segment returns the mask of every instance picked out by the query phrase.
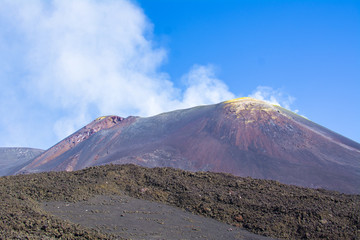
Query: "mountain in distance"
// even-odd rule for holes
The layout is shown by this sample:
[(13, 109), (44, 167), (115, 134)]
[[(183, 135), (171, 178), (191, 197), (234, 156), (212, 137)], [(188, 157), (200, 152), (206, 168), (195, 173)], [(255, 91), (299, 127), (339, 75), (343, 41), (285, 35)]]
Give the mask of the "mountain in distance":
[(29, 148), (7, 147), (0, 147), (0, 176), (3, 176), (8, 175), (12, 172), (17, 168), (32, 159), (41, 154), (44, 150)]
[(193, 171), (201, 171), (224, 172), (240, 176), (249, 176), (255, 178), (276, 180), (283, 183), (315, 188), (323, 188), (348, 193), (360, 194), (360, 144), (344, 137), (281, 107), (251, 98), (240, 98), (216, 104), (197, 107), (169, 112), (146, 118), (136, 117), (123, 118), (115, 116), (101, 117), (63, 140), (40, 155), (26, 165), (13, 172), (14, 174), (50, 171), (73, 171), (96, 165), (132, 163), (148, 167), (173, 167)]

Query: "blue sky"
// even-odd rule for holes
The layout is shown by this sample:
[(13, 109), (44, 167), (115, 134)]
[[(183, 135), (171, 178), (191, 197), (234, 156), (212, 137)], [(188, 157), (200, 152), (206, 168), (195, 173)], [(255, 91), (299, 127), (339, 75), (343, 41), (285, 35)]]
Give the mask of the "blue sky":
[(0, 0), (0, 81), (2, 88), (0, 92), (0, 146), (23, 146), (47, 148), (100, 115), (114, 114), (122, 116), (134, 115), (147, 116), (174, 109), (214, 103), (234, 97), (255, 96), (282, 105), (330, 129), (360, 143), (360, 112), (359, 101), (360, 79), (360, 1), (259, 1), (255, 0), (237, 1), (172, 0), (104, 1), (87, 0), (75, 1), (35, 1)]

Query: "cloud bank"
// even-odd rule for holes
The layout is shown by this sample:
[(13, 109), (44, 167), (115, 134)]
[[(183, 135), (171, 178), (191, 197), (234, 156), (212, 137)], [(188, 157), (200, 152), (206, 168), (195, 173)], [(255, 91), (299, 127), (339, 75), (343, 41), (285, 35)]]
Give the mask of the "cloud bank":
[[(226, 84), (216, 77), (212, 66), (194, 65), (183, 77), (184, 89), (175, 88), (168, 74), (158, 70), (165, 63), (167, 55), (165, 50), (152, 41), (153, 27), (140, 7), (129, 1), (123, 0), (71, 0), (35, 1), (3, 0), (0, 12), (0, 50), (4, 51), (0, 58), (0, 75), (3, 86), (16, 92), (11, 98), (2, 94), (0, 98), (2, 108), (0, 113), (19, 118), (27, 118), (27, 123), (0, 122), (0, 124), (8, 127), (3, 134), (12, 136), (15, 143), (21, 134), (34, 138), (36, 130), (29, 130), (27, 126), (36, 126), (56, 134), (56, 140), (62, 139), (98, 116), (113, 114), (124, 116), (133, 115), (148, 116), (175, 109), (220, 102), (235, 97)], [(280, 102), (271, 96), (271, 90), (258, 89), (253, 95), (257, 98)], [(43, 131), (36, 143), (44, 147), (48, 142)], [(12, 144), (8, 137), (0, 139), (0, 145)], [(29, 141), (18, 141), (17, 144), (29, 144)], [(10, 129), (18, 129), (17, 133)]]

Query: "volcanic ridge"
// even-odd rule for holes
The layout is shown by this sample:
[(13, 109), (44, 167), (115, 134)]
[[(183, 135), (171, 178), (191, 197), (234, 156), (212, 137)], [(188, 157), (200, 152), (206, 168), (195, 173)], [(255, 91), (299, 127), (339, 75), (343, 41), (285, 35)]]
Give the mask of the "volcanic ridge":
[(344, 137), (279, 106), (273, 105), (266, 102), (250, 98), (240, 98), (216, 104), (197, 107), (169, 112), (146, 118), (138, 117), (123, 118), (115, 116), (110, 116), (99, 118), (49, 149), (24, 166), (13, 171), (13, 174), (52, 171), (70, 171), (82, 169), (87, 167), (108, 164), (122, 164), (131, 163), (147, 167), (171, 167), (193, 171), (205, 171), (230, 173), (239, 176), (276, 180), (283, 183), (315, 188), (323, 188), (348, 193), (360, 194), (360, 144)]

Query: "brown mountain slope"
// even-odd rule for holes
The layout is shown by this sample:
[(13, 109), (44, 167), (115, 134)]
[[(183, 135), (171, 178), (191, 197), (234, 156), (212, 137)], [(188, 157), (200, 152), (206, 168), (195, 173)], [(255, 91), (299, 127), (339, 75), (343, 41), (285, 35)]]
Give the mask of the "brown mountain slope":
[(65, 142), (61, 142), (37, 158), (33, 162), (21, 169), (17, 173), (46, 171), (75, 170), (91, 166), (112, 163), (116, 164), (133, 163), (149, 167), (168, 166), (194, 171), (203, 171), (226, 172), (241, 176), (250, 176), (256, 178), (277, 180), (284, 183), (316, 188), (320, 187), (350, 193), (360, 193), (360, 144), (356, 143), (291, 112), (280, 107), (250, 98), (242, 98), (221, 103), (170, 112), (147, 118), (137, 118), (131, 117), (118, 122), (93, 134), (83, 141), (79, 142), (64, 152), (60, 146)]

